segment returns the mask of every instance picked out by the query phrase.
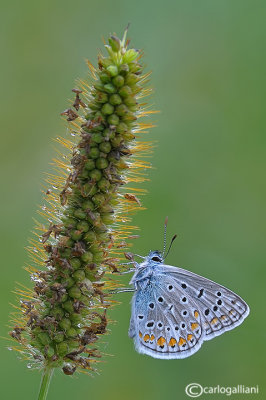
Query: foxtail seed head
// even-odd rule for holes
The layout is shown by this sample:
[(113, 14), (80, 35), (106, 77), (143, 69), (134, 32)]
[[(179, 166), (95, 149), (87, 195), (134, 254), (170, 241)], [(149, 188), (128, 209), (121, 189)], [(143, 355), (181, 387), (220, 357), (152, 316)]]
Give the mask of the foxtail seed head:
[(142, 208), (138, 197), (145, 191), (136, 188), (135, 184), (146, 180), (143, 170), (149, 167), (149, 163), (136, 159), (140, 153), (147, 155), (151, 150), (151, 143), (139, 140), (139, 135), (153, 125), (139, 123), (138, 119), (151, 113), (140, 100), (150, 92), (144, 86), (149, 74), (143, 74), (139, 51), (128, 48), (125, 34), (121, 41), (115, 36), (110, 36), (109, 45), (105, 45), (108, 55), (99, 54), (97, 70), (88, 62), (90, 73), (90, 82), (80, 81), (77, 88), (73, 89), (75, 97), (73, 105), (62, 113), (67, 119), (73, 140), (58, 138), (57, 140), (69, 153), (68, 157), (64, 152), (59, 159), (53, 160), (57, 174), (49, 174), (46, 181), (48, 186), (44, 191), (46, 203), (39, 212), (48, 222), (46, 226), (42, 223), (37, 223), (35, 232), (36, 239), (31, 240), (29, 250), (33, 264), (27, 267), (35, 286), (32, 291), (21, 286), (17, 291), (20, 296), (19, 312), (14, 313), (12, 321), (15, 325), (9, 335), (22, 346), (15, 347), (34, 367), (61, 367), (65, 374), (72, 375), (77, 368), (91, 369), (100, 355), (95, 348), (95, 343), (101, 335), (106, 334), (107, 322), (106, 309), (114, 303), (104, 289), (116, 287), (109, 275), (116, 269), (125, 249), (130, 244), (129, 240), (135, 227), (129, 225), (131, 212)]

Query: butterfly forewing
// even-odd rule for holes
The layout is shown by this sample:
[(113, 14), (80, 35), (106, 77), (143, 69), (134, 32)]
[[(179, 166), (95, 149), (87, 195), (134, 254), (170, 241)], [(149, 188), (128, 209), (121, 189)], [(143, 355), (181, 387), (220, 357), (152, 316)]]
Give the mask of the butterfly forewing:
[(209, 340), (216, 336), (221, 334), (226, 331), (234, 328), (243, 322), (243, 321), (249, 313), (249, 308), (243, 299), (230, 290), (210, 280), (183, 269), (170, 266), (162, 265), (162, 271), (163, 275), (167, 276), (174, 280), (176, 284), (182, 288), (183, 292), (192, 298), (196, 303), (202, 318), (203, 326), (205, 333), (204, 340)]

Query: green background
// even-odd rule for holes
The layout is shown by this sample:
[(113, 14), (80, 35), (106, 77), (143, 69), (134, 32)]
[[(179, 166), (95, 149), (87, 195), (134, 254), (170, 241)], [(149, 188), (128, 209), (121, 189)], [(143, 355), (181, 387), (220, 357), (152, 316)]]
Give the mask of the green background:
[[(102, 351), (109, 355), (100, 366), (100, 374), (91, 378), (82, 374), (68, 377), (57, 371), (51, 384), (49, 400), (62, 399), (132, 400), (187, 399), (183, 389), (188, 383), (197, 382), (204, 386), (260, 385), (260, 395), (231, 397), (265, 399), (265, 276), (265, 144), (265, 32), (266, 2), (256, 0), (204, 0), (200, 1), (184, 0), (87, 1), (49, 0), (42, 2), (30, 0), (10, 1), (1, 4), (1, 85), (1, 143), (1, 209), (1, 273), (0, 282), (1, 336), (7, 336), (8, 315), (15, 300), (15, 280), (29, 286), (29, 277), (21, 267), (28, 261), (24, 248), (33, 226), (32, 218), (41, 200), (41, 183), (54, 155), (52, 137), (66, 134), (66, 128), (59, 115), (67, 106), (76, 77), (86, 77), (85, 58), (89, 58), (95, 66), (97, 50), (104, 47), (100, 38), (114, 31), (120, 35), (127, 23), (131, 23), (129, 34), (135, 47), (144, 49), (147, 68), (153, 70), (152, 83), (155, 92), (150, 102), (162, 112), (154, 117), (157, 127), (151, 130), (149, 138), (158, 142), (152, 161), (154, 168), (150, 174), (151, 181), (144, 185), (150, 191), (144, 201), (147, 210), (137, 214), (132, 221), (141, 227), (141, 238), (135, 242), (134, 251), (144, 255), (151, 249), (161, 248), (164, 217), (169, 216), (168, 236), (179, 235), (167, 260), (169, 264), (182, 266), (227, 286), (241, 295), (250, 304), (251, 314), (240, 327), (205, 344), (193, 357), (182, 360), (156, 360), (136, 353), (127, 335), (130, 313), (130, 293), (117, 295), (121, 303), (109, 313), (109, 317), (116, 322), (110, 326), (110, 334), (103, 339)], [(36, 399), (41, 373), (28, 370), (26, 364), (17, 360), (15, 353), (6, 350), (7, 341), (1, 340), (1, 399)], [(206, 396), (201, 398), (226, 398), (226, 395)], [(130, 276), (120, 279), (126, 285)]]

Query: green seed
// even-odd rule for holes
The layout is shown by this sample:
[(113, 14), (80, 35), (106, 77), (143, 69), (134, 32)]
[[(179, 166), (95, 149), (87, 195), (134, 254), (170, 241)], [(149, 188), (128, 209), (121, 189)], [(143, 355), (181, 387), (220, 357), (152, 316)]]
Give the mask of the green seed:
[(50, 314), (56, 318), (57, 319), (62, 318), (64, 316), (64, 312), (60, 306), (56, 306), (58, 307), (54, 307), (50, 312)]
[(82, 232), (86, 232), (88, 231), (90, 227), (88, 223), (85, 221), (80, 221), (77, 225), (78, 230)]
[(96, 97), (95, 96), (96, 101), (100, 102), (101, 103), (106, 103), (108, 100), (108, 95), (106, 93), (102, 92), (97, 92)]
[[(72, 285), (73, 287), (74, 281), (71, 277), (69, 277), (64, 279), (61, 282), (62, 285), (66, 288), (70, 288)], [(64, 302), (63, 306), (64, 308), (64, 304), (65, 304)]]
[(73, 340), (68, 340), (67, 342), (69, 350), (70, 351), (72, 351), (78, 348), (79, 347), (79, 343), (77, 341)]
[(93, 256), (91, 252), (86, 252), (82, 254), (81, 258), (83, 262), (88, 263), (92, 262), (93, 258)]
[(91, 159), (89, 159), (85, 162), (84, 167), (84, 168), (90, 171), (91, 170), (95, 168), (95, 162)]
[[(93, 243), (96, 239), (97, 238), (95, 233), (92, 231), (87, 232), (84, 236), (84, 240), (88, 243)], [(89, 263), (91, 261), (90, 259)]]
[(97, 159), (96, 162), (96, 167), (99, 169), (103, 169), (107, 168), (108, 164), (109, 164), (106, 158), (101, 157)]
[(97, 194), (95, 194), (92, 199), (95, 205), (98, 206), (105, 202), (106, 200), (105, 196), (103, 194), (99, 193)]
[(109, 116), (108, 119), (108, 123), (111, 125), (118, 125), (119, 121), (119, 117), (115, 114), (113, 114)]
[(126, 84), (130, 86), (133, 85), (135, 85), (138, 81), (139, 80), (138, 76), (132, 73), (131, 73), (127, 75), (126, 80)]
[(98, 82), (95, 82), (93, 86), (94, 86), (94, 88), (100, 91), (102, 91), (104, 88), (104, 86), (101, 81), (96, 81)]
[(109, 104), (115, 105), (113, 106), (118, 105), (122, 103), (122, 101), (121, 97), (117, 94), (112, 94), (114, 95), (110, 96), (109, 102), (111, 103)]
[(89, 154), (91, 158), (96, 159), (98, 158), (99, 154), (99, 149), (97, 147), (93, 147), (90, 149), (90, 153)]
[(69, 258), (71, 254), (71, 249), (69, 248), (65, 249), (63, 249), (65, 250), (60, 252), (60, 253), (63, 258)]
[(129, 63), (129, 68), (132, 73), (134, 73), (138, 72), (142, 70), (142, 66), (140, 64), (139, 65), (137, 61), (132, 61), (134, 62)]
[(107, 68), (110, 64), (111, 66), (112, 62), (109, 57), (105, 57), (101, 56), (99, 60), (104, 67), (105, 68)]
[(40, 342), (44, 345), (45, 345), (49, 344), (51, 340), (48, 334), (49, 333), (43, 332), (42, 332), (38, 334), (38, 338)]
[(103, 114), (107, 115), (111, 115), (112, 114), (114, 110), (114, 106), (108, 103), (104, 104), (104, 105), (101, 110)]
[(57, 343), (61, 343), (64, 339), (64, 333), (62, 332), (58, 332), (56, 333), (55, 333), (54, 337), (54, 341)]
[(81, 318), (80, 314), (75, 313), (71, 315), (70, 314), (70, 318), (73, 325), (75, 325), (81, 322)]
[[(79, 208), (74, 211), (74, 216), (77, 218), (81, 219), (85, 219), (87, 215), (86, 214), (81, 208)], [(78, 226), (77, 227), (79, 230)]]
[(82, 235), (82, 234), (83, 233), (78, 230), (72, 230), (70, 234), (72, 239), (76, 241), (80, 239), (81, 239)]
[[(98, 181), (101, 179), (102, 175), (101, 171), (97, 169), (95, 169), (91, 171), (90, 174), (91, 179), (92, 179), (97, 182)], [(98, 161), (97, 159), (96, 163), (97, 165), (97, 161)]]
[(65, 302), (67, 300), (68, 296), (66, 293), (62, 295), (60, 299), (61, 303)]
[(97, 188), (95, 184), (93, 183), (86, 183), (83, 187), (83, 191), (85, 196), (90, 196), (88, 195), (92, 196), (97, 192)]
[(63, 305), (63, 307), (67, 312), (72, 313), (74, 312), (73, 302), (70, 300), (66, 301)]
[(128, 86), (124, 86), (119, 90), (119, 94), (123, 97), (126, 97), (130, 95), (131, 93), (132, 95), (132, 91), (130, 87)]
[(129, 73), (129, 66), (126, 64), (122, 64), (119, 69), (121, 74), (125, 75), (128, 71)]
[(103, 140), (102, 134), (98, 132), (99, 133), (93, 133), (91, 136), (91, 145), (95, 146), (97, 144), (101, 143)]
[(82, 207), (84, 210), (89, 210), (87, 209), (92, 210), (93, 210), (94, 206), (93, 202), (89, 200), (87, 200), (83, 202)]
[(104, 142), (99, 145), (99, 150), (102, 152), (107, 154), (108, 153), (111, 151), (111, 144), (108, 142)]
[(108, 181), (106, 178), (101, 178), (101, 179), (97, 184), (98, 188), (103, 191), (107, 191), (109, 189), (110, 185), (109, 179)]
[(90, 250), (93, 254), (93, 257), (94, 255), (99, 253), (99, 246), (95, 243), (93, 243), (92, 245), (91, 243)]
[(88, 177), (88, 171), (86, 169), (82, 169), (84, 170), (79, 174), (79, 177), (83, 179), (87, 179)]
[(98, 212), (94, 212), (93, 215), (88, 215), (88, 221), (92, 223), (92, 224), (96, 226), (97, 225), (97, 221), (100, 221), (100, 214)]
[(123, 76), (119, 75), (117, 76), (116, 77), (112, 79), (112, 83), (117, 87), (122, 87), (124, 84), (124, 80)]
[(75, 299), (77, 299), (81, 297), (81, 293), (80, 289), (76, 286), (74, 286), (70, 288), (68, 292), (69, 296)]
[(117, 132), (121, 134), (122, 134), (128, 131), (128, 127), (126, 123), (122, 122), (120, 122), (117, 127)]
[(62, 218), (62, 221), (66, 227), (75, 227), (76, 223), (76, 220), (72, 218)]
[(126, 105), (124, 104), (120, 104), (122, 105), (117, 106), (115, 111), (118, 116), (125, 116), (129, 111)]
[(116, 92), (116, 90), (115, 86), (114, 86), (110, 83), (106, 84), (104, 86), (105, 93), (106, 92), (110, 94), (112, 94)]
[[(111, 139), (111, 142), (112, 146), (116, 148), (119, 147), (120, 144), (123, 139), (123, 137), (121, 135), (117, 135), (115, 138)], [(111, 152), (108, 157), (109, 160), (109, 156), (113, 154)]]
[(120, 50), (120, 46), (121, 46), (119, 38), (117, 38), (117, 37), (113, 35), (109, 37), (108, 40), (111, 47), (114, 52), (118, 52)]
[(106, 83), (110, 82), (110, 77), (109, 75), (105, 73), (101, 73), (99, 76), (102, 83), (106, 84)]
[(71, 327), (71, 322), (68, 318), (64, 318), (59, 322), (59, 326), (65, 331)]
[(66, 335), (68, 337), (76, 337), (77, 335), (77, 333), (75, 329), (71, 327), (71, 328), (67, 330)]
[(123, 100), (124, 103), (128, 106), (136, 106), (138, 103), (136, 99), (133, 95), (128, 95), (130, 96), (125, 97)]
[(125, 140), (130, 141), (134, 139), (135, 139), (135, 135), (130, 132), (128, 132), (123, 135), (123, 136)]
[(113, 224), (115, 220), (115, 218), (113, 214), (107, 213), (106, 214), (102, 214), (102, 219), (103, 223), (109, 225), (109, 224)]
[(62, 342), (58, 344), (57, 345), (57, 351), (60, 356), (65, 356), (69, 351), (69, 350), (68, 346), (66, 342)]
[(93, 258), (93, 262), (96, 264), (100, 264), (101, 263), (103, 258), (102, 255), (103, 254), (95, 254)]
[(107, 70), (107, 72), (111, 75), (109, 76), (114, 77), (118, 75), (118, 70), (117, 66), (113, 65), (109, 65), (111, 66), (108, 66), (106, 70)]
[(46, 348), (46, 351), (45, 349), (47, 357), (50, 358), (54, 355), (55, 352), (53, 347), (52, 346), (48, 346), (48, 348)]
[(80, 270), (75, 271), (73, 275), (73, 278), (77, 281), (83, 281), (85, 278), (85, 273), (84, 271), (80, 269)]
[(74, 269), (76, 270), (80, 268), (81, 264), (81, 260), (80, 262), (79, 258), (72, 258), (70, 261), (70, 263), (73, 268)]

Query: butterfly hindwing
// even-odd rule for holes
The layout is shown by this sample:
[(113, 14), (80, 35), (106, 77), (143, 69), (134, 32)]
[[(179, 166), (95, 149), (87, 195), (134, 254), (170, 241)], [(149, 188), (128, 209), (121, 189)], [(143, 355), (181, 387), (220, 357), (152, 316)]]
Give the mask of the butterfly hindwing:
[(230, 290), (212, 281), (184, 269), (162, 265), (163, 273), (167, 276), (172, 278), (183, 290), (189, 296), (195, 301), (201, 314), (205, 335), (204, 340), (209, 340), (229, 330), (233, 329), (242, 323), (249, 313), (249, 308), (243, 299)]

